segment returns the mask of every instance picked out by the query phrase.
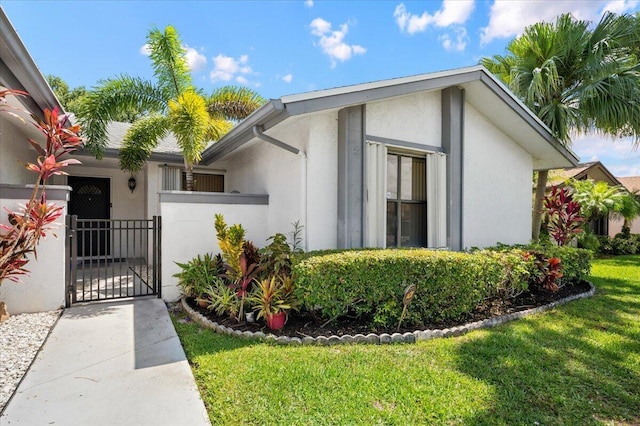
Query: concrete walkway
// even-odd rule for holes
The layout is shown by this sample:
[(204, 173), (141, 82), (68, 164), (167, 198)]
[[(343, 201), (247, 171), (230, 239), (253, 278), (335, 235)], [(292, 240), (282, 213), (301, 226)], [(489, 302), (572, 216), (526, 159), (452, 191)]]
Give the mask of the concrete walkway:
[(76, 306), (65, 311), (0, 419), (2, 425), (210, 425), (208, 417), (183, 350), (167, 312), (164, 302), (158, 299), (139, 299), (134, 301), (116, 302)]

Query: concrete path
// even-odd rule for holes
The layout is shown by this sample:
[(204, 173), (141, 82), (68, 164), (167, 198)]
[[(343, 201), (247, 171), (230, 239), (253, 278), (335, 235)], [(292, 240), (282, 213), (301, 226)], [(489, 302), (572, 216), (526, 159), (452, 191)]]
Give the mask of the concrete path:
[(116, 302), (76, 306), (65, 311), (0, 419), (0, 425), (193, 425), (210, 425), (208, 417), (183, 350), (170, 319), (164, 302), (158, 299), (139, 299), (134, 301)]

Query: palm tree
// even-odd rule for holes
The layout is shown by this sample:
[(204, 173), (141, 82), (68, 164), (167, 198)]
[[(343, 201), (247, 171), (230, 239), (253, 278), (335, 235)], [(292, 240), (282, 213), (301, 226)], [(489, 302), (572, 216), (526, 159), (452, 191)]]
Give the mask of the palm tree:
[(150, 29), (147, 38), (156, 83), (125, 75), (101, 81), (97, 87), (90, 91), (77, 112), (88, 146), (98, 159), (102, 157), (107, 141), (107, 124), (132, 111), (141, 112), (140, 116), (135, 119), (125, 135), (119, 157), (120, 168), (134, 173), (143, 167), (160, 140), (170, 132), (174, 135), (184, 158), (187, 191), (193, 189), (193, 167), (199, 160), (208, 142), (217, 140), (230, 130), (234, 122), (243, 119), (265, 102), (256, 92), (245, 88), (229, 86), (216, 90), (209, 96), (205, 96), (193, 86), (184, 48), (177, 32), (172, 26), (167, 26), (163, 32), (156, 28)]
[(585, 219), (585, 224), (606, 216), (610, 213), (619, 212), (623, 206), (624, 190), (617, 186), (609, 186), (606, 182), (602, 181), (595, 182), (591, 179), (583, 180), (576, 180), (572, 179), (567, 183), (573, 190), (572, 198), (579, 203), (581, 213)]
[(624, 191), (621, 202), (620, 207), (618, 211), (614, 212), (614, 217), (621, 218), (624, 220), (622, 228), (623, 234), (626, 228), (627, 232), (630, 227), (633, 220), (640, 216), (640, 196), (638, 191), (628, 192), (630, 191)]
[[(507, 47), (508, 55), (482, 59), (481, 63), (507, 85), (548, 127), (556, 138), (567, 146), (571, 144), (571, 136), (577, 133), (597, 132), (615, 137), (634, 136), (636, 145), (640, 140), (640, 69), (636, 54), (640, 41), (637, 16), (606, 13), (592, 30), (588, 21), (575, 20), (570, 14), (559, 15), (555, 23), (538, 23), (526, 28), (523, 34), (510, 42)], [(534, 205), (532, 235), (534, 241), (539, 238), (543, 200), (548, 171), (539, 171)]]

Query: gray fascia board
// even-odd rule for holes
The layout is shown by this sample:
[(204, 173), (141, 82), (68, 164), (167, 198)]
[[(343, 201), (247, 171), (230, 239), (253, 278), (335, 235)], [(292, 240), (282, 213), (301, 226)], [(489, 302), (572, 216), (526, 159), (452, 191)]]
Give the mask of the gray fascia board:
[[(318, 92), (320, 97), (288, 102), (286, 108), (290, 115), (296, 115), (315, 112), (328, 109), (346, 107), (389, 98), (406, 95), (422, 91), (432, 91), (481, 79), (482, 70), (475, 67), (453, 74), (444, 74), (429, 78), (427, 73), (422, 79), (404, 82), (400, 78), (397, 83), (371, 87), (367, 85), (362, 85), (362, 90), (333, 94), (322, 96), (322, 92)], [(390, 79), (390, 83), (395, 81)]]
[(28, 92), (33, 100), (38, 106), (40, 110), (38, 116), (46, 108), (52, 109), (56, 106), (61, 112), (65, 111), (44, 77), (40, 71), (9, 20), (2, 7), (0, 5), (0, 43), (0, 51), (2, 61), (16, 78), (24, 90)]
[(174, 191), (159, 191), (159, 198), (161, 203), (184, 203), (207, 204), (229, 204), (252, 205), (269, 205), (269, 194), (244, 194), (226, 193), (204, 192)]

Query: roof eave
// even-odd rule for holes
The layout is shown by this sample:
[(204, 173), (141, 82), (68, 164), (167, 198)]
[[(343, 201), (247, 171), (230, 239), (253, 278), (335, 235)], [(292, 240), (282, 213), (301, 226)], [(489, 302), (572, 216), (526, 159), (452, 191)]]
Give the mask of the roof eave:
[(237, 149), (254, 138), (253, 129), (255, 125), (262, 125), (266, 129), (274, 126), (285, 119), (290, 115), (282, 101), (279, 99), (273, 99), (255, 111), (248, 117), (235, 127), (221, 139), (203, 152), (200, 164), (209, 165)]

